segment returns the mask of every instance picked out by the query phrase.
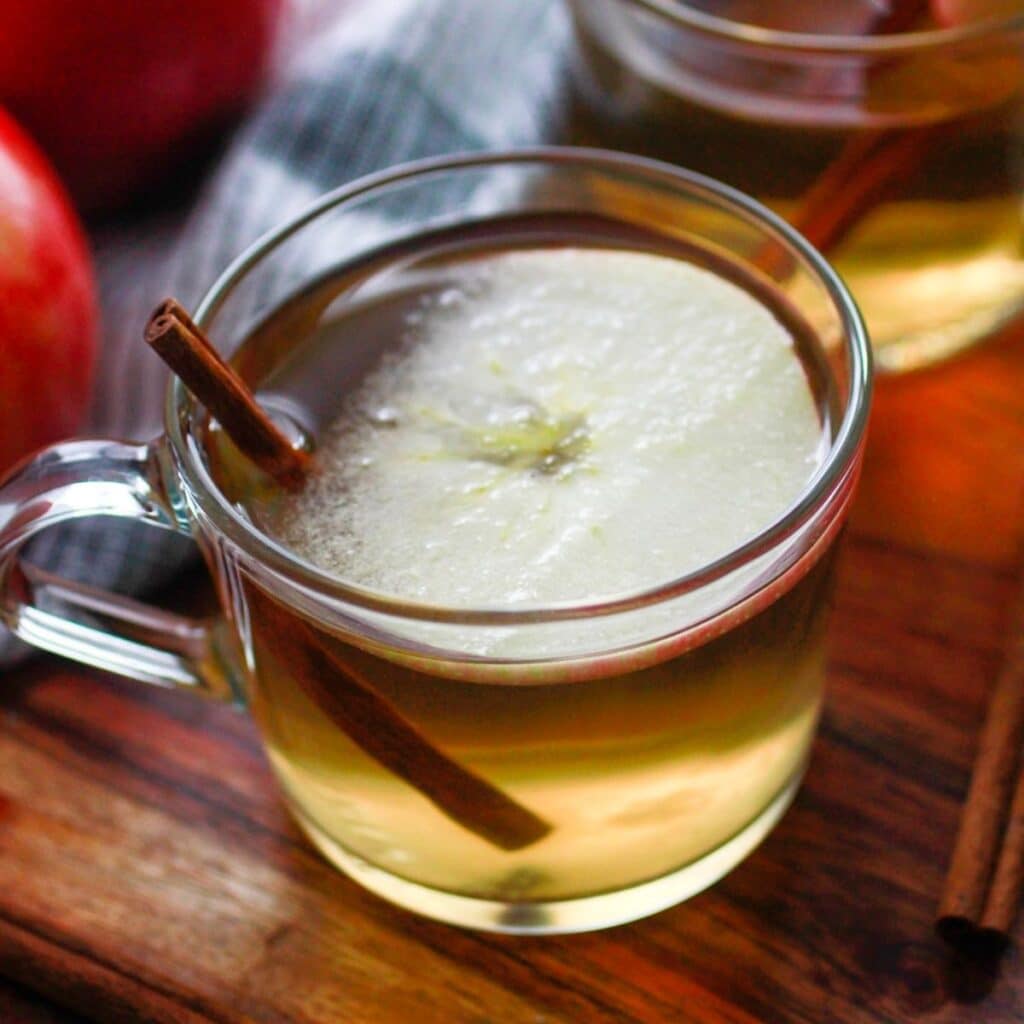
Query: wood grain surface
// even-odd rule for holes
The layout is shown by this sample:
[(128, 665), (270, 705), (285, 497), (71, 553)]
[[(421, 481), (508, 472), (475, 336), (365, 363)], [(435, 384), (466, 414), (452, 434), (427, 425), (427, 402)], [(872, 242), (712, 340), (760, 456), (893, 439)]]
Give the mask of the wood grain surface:
[(832, 646), (829, 701), (807, 780), (790, 814), (756, 853), (713, 890), (642, 923), (582, 936), (541, 939), (473, 934), (415, 918), (376, 899), (331, 869), (301, 837), (278, 799), (253, 726), (241, 713), (47, 659), (6, 675), (0, 695), (0, 972), (91, 1019), (105, 1021), (480, 1024), (487, 1022), (695, 1022), (1011, 1022), (1024, 1017), (1024, 964), (1013, 950), (996, 976), (949, 961), (930, 931), (989, 688), (999, 663), (1024, 543), (1024, 335), (1006, 339), (936, 371), (879, 385), (864, 479), (842, 559)]
[(67, 1009), (57, 1006), (44, 996), (0, 977), (0, 1020), (8, 1024), (82, 1024), (86, 1019)]

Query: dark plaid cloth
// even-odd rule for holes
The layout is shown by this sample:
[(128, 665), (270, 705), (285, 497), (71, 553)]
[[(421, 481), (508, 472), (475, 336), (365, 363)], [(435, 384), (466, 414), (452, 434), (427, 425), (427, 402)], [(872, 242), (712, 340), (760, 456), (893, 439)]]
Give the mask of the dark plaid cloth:
[[(159, 222), (110, 232), (97, 239), (97, 259), (106, 329), (94, 407), (86, 434), (143, 440), (159, 433), (166, 377), (158, 360), (139, 342), (148, 311), (168, 293), (192, 307), (230, 260), (264, 232), (294, 215), (323, 192), (374, 170), (419, 157), (466, 150), (507, 148), (558, 138), (568, 26), (560, 0), (365, 0), (345, 6), (336, 17), (321, 15), (318, 29), (240, 130), (186, 218), (169, 215)], [(127, 593), (141, 593), (168, 580), (194, 552), (187, 539), (118, 520), (92, 520), (43, 534), (33, 545), (31, 559), (60, 574)], [(24, 654), (25, 649), (0, 631), (0, 664)]]

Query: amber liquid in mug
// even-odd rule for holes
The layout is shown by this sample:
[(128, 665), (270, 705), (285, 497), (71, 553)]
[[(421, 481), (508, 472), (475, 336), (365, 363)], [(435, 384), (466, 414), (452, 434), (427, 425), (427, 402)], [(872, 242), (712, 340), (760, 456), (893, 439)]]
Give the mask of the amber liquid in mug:
[[(719, 848), (789, 793), (803, 772), (822, 697), (825, 618), (832, 556), (825, 554), (747, 616), (670, 647), (648, 648), (615, 663), (581, 654), (562, 670), (521, 664), (523, 651), (553, 643), (545, 627), (515, 626), (500, 630), (464, 627), (467, 649), (482, 641), (506, 668), (484, 671), (466, 662), (455, 669), (442, 658), (416, 662), (378, 638), (358, 640), (314, 626), (246, 580), (231, 599), (247, 645), (253, 711), (266, 737), (271, 761), (298, 816), (319, 847), (344, 868), (360, 863), (420, 886), (488, 901), (525, 905), (615, 892), (667, 875)], [(498, 255), (564, 248), (634, 250), (696, 258), (660, 239), (608, 219), (555, 216), (511, 218), (436, 234), (325, 278), (274, 313), (240, 350), (235, 361), (269, 406), (290, 412), (325, 452), (338, 451), (337, 418), (387, 441), (391, 411), (377, 403), (372, 419), (351, 397), (401, 350), (409, 323), (442, 306), (467, 267)], [(544, 834), (502, 845), (447, 811), (342, 724), (331, 702), (345, 699), (352, 679), (371, 689), (428, 744), (544, 822)], [(442, 424), (439, 446), (421, 457), (442, 459), (442, 471), (462, 472), (461, 458), (476, 460), (497, 487), (550, 487), (553, 494), (585, 469), (598, 441), (572, 434), (578, 425), (528, 409), (498, 412), (497, 440)], [(345, 498), (347, 483), (321, 478), (301, 500), (280, 495), (255, 477), (218, 434), (207, 438), (212, 467), (223, 488), (258, 525), (314, 562), (362, 558), (388, 533), (384, 522), (378, 539), (349, 538), (328, 556), (310, 545), (310, 531), (294, 517), (309, 514), (309, 499)], [(800, 380), (823, 443), (829, 430), (819, 363), (802, 337)], [(616, 625), (580, 625), (581, 650), (609, 629), (604, 648), (614, 648)], [(436, 638), (428, 626), (411, 624), (410, 635), (428, 645)], [(663, 498), (672, 507), (679, 480), (664, 479)]]
[[(675, 79), (670, 69), (661, 80), (643, 70), (654, 48), (613, 30), (601, 31), (598, 9), (630, 6), (574, 0), (578, 52), (572, 140), (655, 156), (712, 176), (753, 195), (784, 217), (798, 223), (804, 196), (841, 156), (861, 147), (881, 130), (891, 135), (928, 132), (913, 167), (901, 168), (847, 236), (826, 254), (846, 280), (867, 321), (880, 370), (908, 370), (950, 355), (996, 332), (1024, 306), (1021, 197), (1024, 183), (1024, 54), (1007, 42), (990, 54), (902, 57), (868, 66), (851, 59), (847, 64), (794, 73), (797, 57), (764, 53), (760, 62), (739, 55), (725, 79), (748, 90), (731, 96), (717, 80), (722, 58), (693, 33), (684, 43), (650, 18), (647, 30), (663, 51), (656, 60), (670, 67), (675, 59), (690, 66), (687, 79)], [(842, 91), (844, 75), (852, 80), (867, 76), (870, 85), (861, 110), (843, 111), (823, 99), (833, 90)], [(866, 5), (850, 3), (847, 23), (841, 20), (842, 4), (828, 10), (828, 18), (854, 32)], [(767, 27), (806, 30), (811, 5), (804, 4), (801, 21), (770, 20)], [(749, 4), (737, 6), (753, 21), (752, 9), (771, 9), (771, 5)]]

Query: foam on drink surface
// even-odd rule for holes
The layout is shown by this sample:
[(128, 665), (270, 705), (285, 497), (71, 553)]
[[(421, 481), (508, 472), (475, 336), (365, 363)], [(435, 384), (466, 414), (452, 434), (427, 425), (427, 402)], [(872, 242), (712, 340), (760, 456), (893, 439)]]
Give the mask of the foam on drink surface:
[(759, 533), (787, 511), (822, 458), (823, 427), (791, 335), (765, 306), (731, 282), (680, 260), (634, 252), (568, 248), (513, 251), (467, 261), (407, 317), (404, 343), (353, 391), (340, 418), (321, 439), (320, 472), (284, 512), (280, 538), (299, 555), (341, 578), (409, 599), (459, 606), (507, 606), (590, 599), (651, 587), (701, 567)]

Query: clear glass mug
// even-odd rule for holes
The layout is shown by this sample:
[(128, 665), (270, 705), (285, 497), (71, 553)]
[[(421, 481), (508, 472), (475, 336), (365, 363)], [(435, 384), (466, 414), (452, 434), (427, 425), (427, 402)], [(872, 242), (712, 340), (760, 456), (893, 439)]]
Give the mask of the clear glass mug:
[[(176, 380), (168, 390), (164, 436), (148, 446), (85, 439), (57, 445), (24, 462), (0, 488), (0, 617), (17, 635), (41, 648), (156, 685), (184, 688), (251, 707), (290, 806), (311, 838), (332, 862), (372, 891), (413, 910), (454, 924), (513, 932), (581, 931), (632, 920), (679, 902), (717, 880), (748, 854), (779, 819), (799, 785), (822, 699), (824, 634), (832, 558), (858, 474), (869, 402), (871, 353), (855, 304), (826, 262), (774, 215), (739, 193), (708, 179), (656, 162), (596, 150), (547, 149), (431, 160), (383, 172), (338, 190), (246, 252), (216, 281), (194, 318), (226, 351), (232, 351), (291, 296), (372, 249), (437, 230), (521, 214), (594, 214), (703, 253), (775, 295), (814, 334), (815, 392), (827, 431), (828, 454), (803, 493), (781, 520), (710, 566), (645, 591), (544, 608), (444, 608), (408, 602), (330, 577), (279, 546), (225, 497), (210, 471), (206, 414)], [(18, 561), (22, 545), (48, 526), (95, 514), (138, 519), (194, 537), (208, 562), (224, 608), (221, 618), (198, 622), (44, 575)], [(519, 631), (516, 656), (475, 655), (467, 638), (482, 630)]]
[[(706, 13), (703, 3), (674, 0), (568, 0), (576, 30), (574, 142), (609, 145), (672, 161), (717, 178), (754, 196), (795, 225), (825, 252), (850, 287), (868, 322), (879, 370), (898, 372), (926, 366), (996, 334), (1024, 308), (1024, 12), (957, 27), (873, 36), (773, 30)], [(836, 18), (837, 11), (804, 3), (802, 17)]]

